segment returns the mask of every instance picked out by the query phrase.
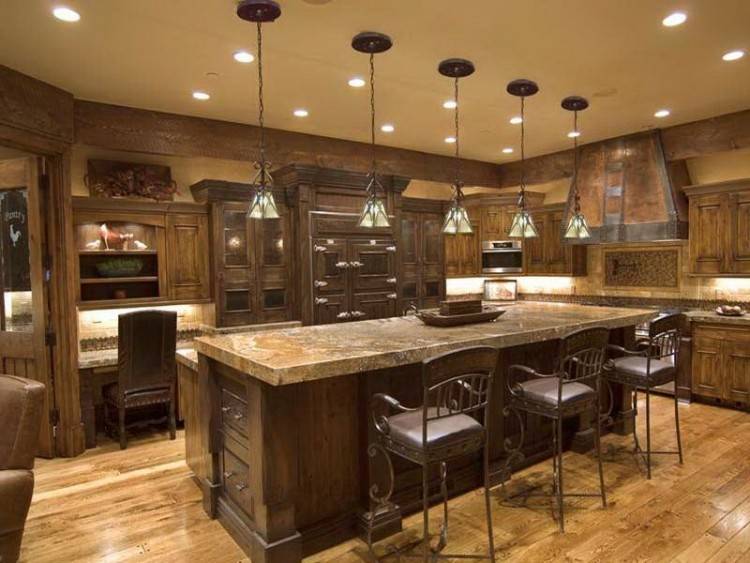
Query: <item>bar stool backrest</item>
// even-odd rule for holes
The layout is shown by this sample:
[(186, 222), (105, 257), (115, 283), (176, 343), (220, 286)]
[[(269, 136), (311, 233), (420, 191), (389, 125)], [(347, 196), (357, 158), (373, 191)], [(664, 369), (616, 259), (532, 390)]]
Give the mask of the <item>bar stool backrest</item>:
[(654, 359), (663, 360), (667, 358), (676, 364), (677, 356), (679, 347), (682, 318), (682, 314), (671, 314), (651, 322), (649, 326), (648, 355), (649, 359)]
[(573, 383), (583, 383), (598, 391), (599, 387), (599, 378), (606, 356), (606, 349), (609, 339), (609, 330), (603, 327), (595, 327), (589, 329), (585, 329), (571, 333), (561, 340), (560, 347), (558, 371), (559, 376), (559, 389), (558, 402), (561, 401), (564, 386)]
[(462, 414), (479, 415), (482, 410), (486, 412), (490, 403), (492, 382), (498, 359), (498, 349), (485, 346), (477, 346), (458, 350), (424, 360), (422, 367), (423, 391), (423, 411), (425, 428), (428, 421)]

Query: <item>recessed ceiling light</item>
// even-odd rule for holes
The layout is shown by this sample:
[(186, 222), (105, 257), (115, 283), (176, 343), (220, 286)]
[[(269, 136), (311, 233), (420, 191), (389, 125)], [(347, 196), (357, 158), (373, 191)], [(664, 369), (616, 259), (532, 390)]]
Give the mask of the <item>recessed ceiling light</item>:
[(356, 88), (360, 88), (364, 86), (365, 86), (366, 82), (363, 78), (359, 77), (352, 77), (348, 82), (349, 86)]
[(741, 50), (734, 50), (726, 53), (721, 57), (725, 61), (734, 61), (740, 59), (745, 56), (745, 51)]
[(444, 138), (444, 142), (447, 143), (452, 144), (456, 142), (456, 138), (452, 136), (451, 136)]
[(60, 6), (53, 9), (53, 15), (58, 19), (65, 22), (75, 22), (79, 21), (81, 17), (79, 13), (72, 9), (64, 6)]
[(515, 150), (511, 147), (507, 147), (502, 149), (502, 153), (507, 154), (512, 154), (514, 151)]
[(194, 91), (192, 94), (193, 98), (197, 100), (204, 101), (209, 100), (211, 96), (207, 93), (203, 91)]
[(573, 138), (580, 137), (581, 133), (580, 131), (571, 131), (566, 135), (570, 138)]
[(241, 50), (234, 53), (233, 56), (234, 60), (238, 62), (247, 64), (248, 63), (252, 63), (255, 59), (254, 55), (247, 51)]
[(454, 100), (448, 100), (444, 102), (443, 103), (443, 108), (448, 109), (455, 109), (457, 106), (457, 102)]
[(513, 116), (509, 121), (510, 123), (515, 125), (520, 124), (524, 121), (523, 120), (522, 117), (518, 116)]
[(381, 126), (381, 131), (388, 133), (394, 132), (395, 128), (393, 124), (385, 124)]
[(684, 23), (687, 19), (687, 15), (683, 12), (678, 11), (670, 14), (662, 20), (662, 24), (667, 27), (673, 27), (678, 26)]
[(299, 117), (306, 117), (310, 114), (309, 113), (306, 109), (303, 109), (299, 108), (301, 109), (295, 109), (293, 112), (294, 116)]
[(667, 109), (660, 109), (654, 113), (654, 116), (658, 118), (664, 118), (669, 116), (671, 112)]

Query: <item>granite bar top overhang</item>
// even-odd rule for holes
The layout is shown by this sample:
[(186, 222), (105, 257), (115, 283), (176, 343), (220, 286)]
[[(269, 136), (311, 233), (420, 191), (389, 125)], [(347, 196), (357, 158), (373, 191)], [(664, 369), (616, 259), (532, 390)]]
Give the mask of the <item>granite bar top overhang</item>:
[(656, 310), (588, 306), (559, 303), (523, 303), (507, 307), (507, 312), (494, 323), (482, 323), (449, 328), (428, 327), (414, 316), (338, 324), (311, 326), (252, 334), (231, 334), (199, 337), (194, 341), (197, 352), (271, 385), (283, 385), (416, 363), (431, 356), (469, 346), (486, 345), (503, 348), (555, 339), (575, 330), (597, 326), (603, 326), (612, 329), (635, 325), (650, 320), (658, 314)]

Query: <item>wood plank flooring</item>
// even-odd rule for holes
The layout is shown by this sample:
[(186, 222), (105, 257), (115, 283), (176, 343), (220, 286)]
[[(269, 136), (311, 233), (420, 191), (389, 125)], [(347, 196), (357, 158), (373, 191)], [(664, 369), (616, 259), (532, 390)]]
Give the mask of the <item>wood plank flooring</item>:
[[(606, 479), (609, 507), (604, 511), (596, 498), (566, 499), (566, 535), (559, 534), (546, 498), (529, 498), (521, 509), (509, 505), (499, 487), (492, 491), (497, 561), (551, 561), (596, 562), (622, 561), (729, 562), (750, 561), (750, 414), (698, 404), (680, 406), (687, 463), (679, 467), (674, 456), (657, 456), (652, 481), (646, 481), (631, 454), (632, 439), (610, 435), (604, 438)], [(184, 443), (180, 432), (176, 441), (168, 441), (165, 434), (134, 438), (125, 452), (110, 442), (75, 459), (38, 460), (35, 495), (25, 533), (21, 561), (31, 563), (84, 562), (250, 562), (220, 525), (204, 516), (199, 492), (184, 461)], [(449, 551), (476, 555), (486, 549), (483, 498), (479, 490), (450, 501)], [(591, 455), (566, 454), (564, 461), (566, 489), (570, 492), (597, 489), (596, 459)], [(654, 400), (654, 442), (657, 449), (672, 449), (674, 442), (671, 400)], [(308, 558), (308, 563), (370, 561), (365, 545), (356, 539)], [(513, 493), (540, 488), (549, 491), (552, 463), (544, 462), (516, 475), (507, 490)], [(377, 551), (382, 552), (390, 545), (407, 545), (417, 540), (421, 530), (421, 514), (406, 519), (404, 533), (378, 544)], [(433, 532), (438, 530), (442, 511), (437, 507), (431, 512)]]

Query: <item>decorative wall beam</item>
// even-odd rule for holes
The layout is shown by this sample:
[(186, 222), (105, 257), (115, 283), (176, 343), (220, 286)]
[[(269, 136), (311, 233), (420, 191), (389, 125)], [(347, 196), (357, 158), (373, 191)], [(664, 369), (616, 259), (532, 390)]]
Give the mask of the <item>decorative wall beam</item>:
[[(75, 138), (77, 143), (118, 150), (190, 157), (205, 157), (235, 160), (252, 160), (256, 155), (258, 127), (228, 122), (76, 100), (75, 105)], [(267, 151), (275, 169), (290, 164), (310, 164), (322, 167), (367, 172), (371, 162), (369, 145), (364, 143), (274, 129), (266, 131)], [(377, 145), (379, 172), (425, 180), (449, 183), (454, 181), (455, 166), (450, 157)], [(498, 181), (497, 164), (465, 159), (461, 165), (466, 185), (497, 187)]]

